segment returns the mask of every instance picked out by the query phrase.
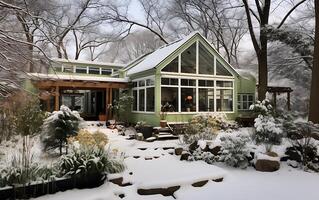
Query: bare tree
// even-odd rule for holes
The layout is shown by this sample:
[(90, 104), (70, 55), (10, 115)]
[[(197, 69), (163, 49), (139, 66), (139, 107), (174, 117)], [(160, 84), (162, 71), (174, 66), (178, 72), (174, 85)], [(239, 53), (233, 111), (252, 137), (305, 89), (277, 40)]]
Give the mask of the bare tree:
[[(270, 10), (271, 4), (271, 0), (266, 0), (262, 1), (256, 0), (254, 5), (249, 4), (247, 0), (243, 0), (244, 5), (247, 18), (248, 27), (250, 35), (256, 55), (257, 55), (258, 65), (258, 99), (261, 100), (265, 99), (268, 85), (268, 69), (267, 62), (268, 64), (267, 58), (268, 40), (266, 28), (269, 24)], [(307, 0), (302, 0), (293, 6), (287, 13), (277, 27), (280, 28), (285, 22), (289, 16), (297, 7)], [(257, 38), (254, 28), (254, 24), (251, 15), (253, 15), (255, 20), (259, 25), (259, 38)], [(257, 9), (253, 9), (253, 5), (255, 8)]]
[(315, 18), (316, 22), (315, 29), (315, 41), (313, 63), (312, 75), (311, 88), (310, 96), (309, 115), (308, 120), (313, 122), (315, 123), (319, 123), (319, 108), (318, 104), (319, 100), (319, 90), (318, 92), (319, 84), (319, 1), (315, 1)]

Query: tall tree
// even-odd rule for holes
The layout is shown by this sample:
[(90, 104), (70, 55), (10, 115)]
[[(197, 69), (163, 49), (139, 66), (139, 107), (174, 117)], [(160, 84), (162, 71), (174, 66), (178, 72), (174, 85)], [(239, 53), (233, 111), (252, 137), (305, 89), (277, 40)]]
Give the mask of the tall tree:
[(308, 120), (313, 122), (315, 123), (319, 123), (319, 104), (318, 106), (319, 100), (319, 1), (315, 0), (315, 25), (315, 43), (314, 50), (313, 63), (312, 74), (311, 89), (310, 96), (309, 115)]
[[(252, 9), (252, 5), (248, 3), (248, 0), (243, 0), (243, 2), (247, 18), (248, 27), (251, 38), (255, 52), (257, 56), (258, 64), (258, 99), (261, 100), (265, 99), (267, 91), (268, 83), (268, 63), (267, 59), (268, 41), (267, 32), (266, 28), (269, 24), (270, 10), (271, 4), (271, 0), (266, 0), (262, 1), (258, 0), (255, 0), (255, 5), (257, 13)], [(290, 9), (276, 28), (280, 28), (295, 9), (304, 2), (307, 0), (301, 0)], [(253, 23), (251, 15), (253, 15), (259, 25), (259, 38), (257, 38), (254, 28), (254, 23)]]

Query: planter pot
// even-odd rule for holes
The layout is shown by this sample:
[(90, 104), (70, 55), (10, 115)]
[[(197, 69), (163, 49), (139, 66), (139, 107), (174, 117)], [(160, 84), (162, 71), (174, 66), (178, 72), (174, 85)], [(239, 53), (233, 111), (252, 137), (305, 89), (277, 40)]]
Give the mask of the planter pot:
[(107, 119), (106, 114), (100, 114), (99, 117), (99, 121), (106, 121)]
[(186, 111), (189, 112), (191, 111), (191, 108), (186, 108)]
[(153, 127), (151, 126), (142, 126), (138, 128), (140, 129), (139, 130), (143, 135), (144, 139), (146, 139), (152, 136), (153, 132)]
[(160, 120), (160, 127), (163, 128), (167, 127), (167, 120)]

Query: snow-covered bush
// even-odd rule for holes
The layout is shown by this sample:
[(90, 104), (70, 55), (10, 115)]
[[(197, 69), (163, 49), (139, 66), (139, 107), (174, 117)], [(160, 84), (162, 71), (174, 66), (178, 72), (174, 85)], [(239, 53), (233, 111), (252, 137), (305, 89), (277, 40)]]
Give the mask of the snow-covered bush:
[(59, 161), (60, 171), (60, 176), (70, 176), (78, 178), (83, 178), (92, 176), (97, 177), (101, 177), (105, 175), (111, 173), (118, 173), (124, 171), (125, 167), (122, 160), (116, 159), (111, 158), (109, 154), (103, 149), (99, 148), (81, 148), (73, 150), (73, 152), (67, 155), (63, 155)]
[(266, 116), (264, 115), (271, 115), (273, 112), (273, 108), (269, 100), (267, 99), (266, 99), (262, 101), (257, 101), (255, 104), (251, 105), (249, 109), (253, 111), (256, 115), (257, 116), (262, 115)]
[(77, 111), (72, 111), (67, 107), (62, 105), (60, 109), (60, 111), (56, 111), (50, 114), (44, 121), (44, 123), (42, 127), (41, 139), (44, 146), (44, 150), (53, 150), (59, 148), (60, 152), (60, 155), (62, 155), (62, 149), (64, 145), (66, 145), (68, 137), (77, 135), (79, 129), (83, 120)]
[(112, 109), (116, 118), (124, 122), (128, 122), (129, 110), (130, 112), (131, 108), (134, 99), (133, 96), (129, 95), (127, 90), (125, 90), (120, 93), (120, 96), (118, 100), (114, 100), (114, 104), (109, 106), (112, 108)]
[(282, 129), (281, 128), (281, 124), (277, 122), (276, 121), (273, 116), (267, 116), (259, 115), (255, 120), (254, 128), (255, 127), (256, 128), (255, 139), (257, 143), (262, 143), (266, 145), (267, 152), (268, 151), (270, 151), (271, 146), (280, 144), (282, 139), (283, 133)]
[(180, 138), (183, 144), (191, 144), (198, 141), (199, 140), (213, 140), (217, 135), (220, 130), (234, 129), (238, 128), (237, 124), (234, 122), (229, 122), (226, 115), (221, 113), (206, 113), (204, 114), (200, 114), (193, 116), (189, 123), (189, 124), (186, 125), (184, 133)]
[(219, 157), (217, 156), (216, 156), (210, 152), (207, 152), (203, 151), (200, 147), (198, 148), (194, 151), (193, 152), (188, 158), (188, 161), (195, 161), (202, 160), (209, 164), (213, 164), (214, 162), (218, 161)]
[(250, 151), (247, 145), (251, 140), (249, 135), (247, 134), (234, 133), (230, 133), (220, 137), (221, 142), (220, 161), (225, 162), (227, 165), (238, 168), (246, 168), (249, 164), (248, 157), (250, 157)]

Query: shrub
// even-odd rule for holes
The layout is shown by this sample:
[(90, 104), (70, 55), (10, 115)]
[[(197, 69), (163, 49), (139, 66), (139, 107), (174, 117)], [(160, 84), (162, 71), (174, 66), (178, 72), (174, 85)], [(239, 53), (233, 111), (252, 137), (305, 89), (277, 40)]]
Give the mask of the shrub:
[(75, 150), (70, 154), (62, 156), (59, 162), (61, 176), (70, 176), (80, 178), (92, 176), (96, 176), (101, 177), (107, 173), (118, 173), (124, 171), (125, 168), (123, 162), (119, 160), (111, 159), (108, 153), (105, 152), (104, 149), (96, 148), (80, 148)]
[(259, 115), (255, 120), (254, 128), (255, 127), (256, 128), (255, 139), (257, 143), (262, 143), (266, 145), (267, 152), (268, 151), (270, 151), (272, 145), (277, 145), (281, 143), (282, 135), (283, 137), (283, 132), (281, 128), (279, 123), (271, 116), (267, 116)]
[(67, 143), (67, 139), (68, 137), (77, 135), (77, 133), (83, 120), (80, 116), (78, 112), (74, 111), (72, 111), (67, 107), (62, 105), (60, 109), (60, 111), (56, 111), (49, 115), (49, 117), (44, 120), (44, 123), (42, 127), (42, 136), (41, 140), (44, 145), (44, 150), (54, 150), (58, 148), (59, 148), (60, 152), (60, 155), (62, 155), (62, 150), (63, 146)]
[(119, 119), (117, 120), (121, 120), (125, 122), (128, 122), (128, 118), (129, 114), (128, 113), (130, 112), (132, 104), (134, 99), (132, 95), (131, 97), (126, 90), (125, 90), (121, 92), (119, 99), (114, 101), (114, 105), (112, 105), (112, 111), (113, 109), (115, 116)]
[(93, 133), (92, 133), (85, 129), (81, 129), (76, 136), (70, 137), (68, 139), (68, 143), (73, 145), (77, 145), (75, 143), (77, 142), (81, 147), (86, 148), (92, 148), (96, 147), (100, 148), (104, 148), (104, 146), (108, 143), (108, 139), (106, 135), (98, 130)]
[(257, 116), (262, 115), (266, 116), (264, 115), (272, 115), (273, 113), (273, 108), (269, 100), (267, 99), (266, 99), (262, 101), (257, 101), (255, 104), (251, 105), (249, 109), (253, 111), (256, 115)]
[(181, 142), (187, 144), (191, 144), (198, 141), (199, 140), (213, 140), (217, 135), (220, 130), (234, 129), (238, 128), (237, 124), (235, 122), (233, 123), (228, 122), (227, 118), (225, 114), (208, 113), (206, 114), (199, 114), (194, 116), (190, 121), (188, 125), (186, 125), (184, 133), (185, 134), (181, 136)]
[(221, 142), (220, 161), (224, 161), (227, 165), (238, 168), (246, 168), (249, 164), (248, 157), (250, 157), (250, 152), (248, 146), (247, 148), (247, 143), (251, 141), (249, 135), (245, 134), (230, 133), (226, 135), (221, 137), (220, 138)]
[(188, 158), (189, 161), (195, 161), (202, 160), (209, 164), (213, 164), (214, 162), (218, 161), (219, 157), (217, 156), (216, 156), (210, 152), (206, 152), (201, 149), (202, 148), (197, 148)]

